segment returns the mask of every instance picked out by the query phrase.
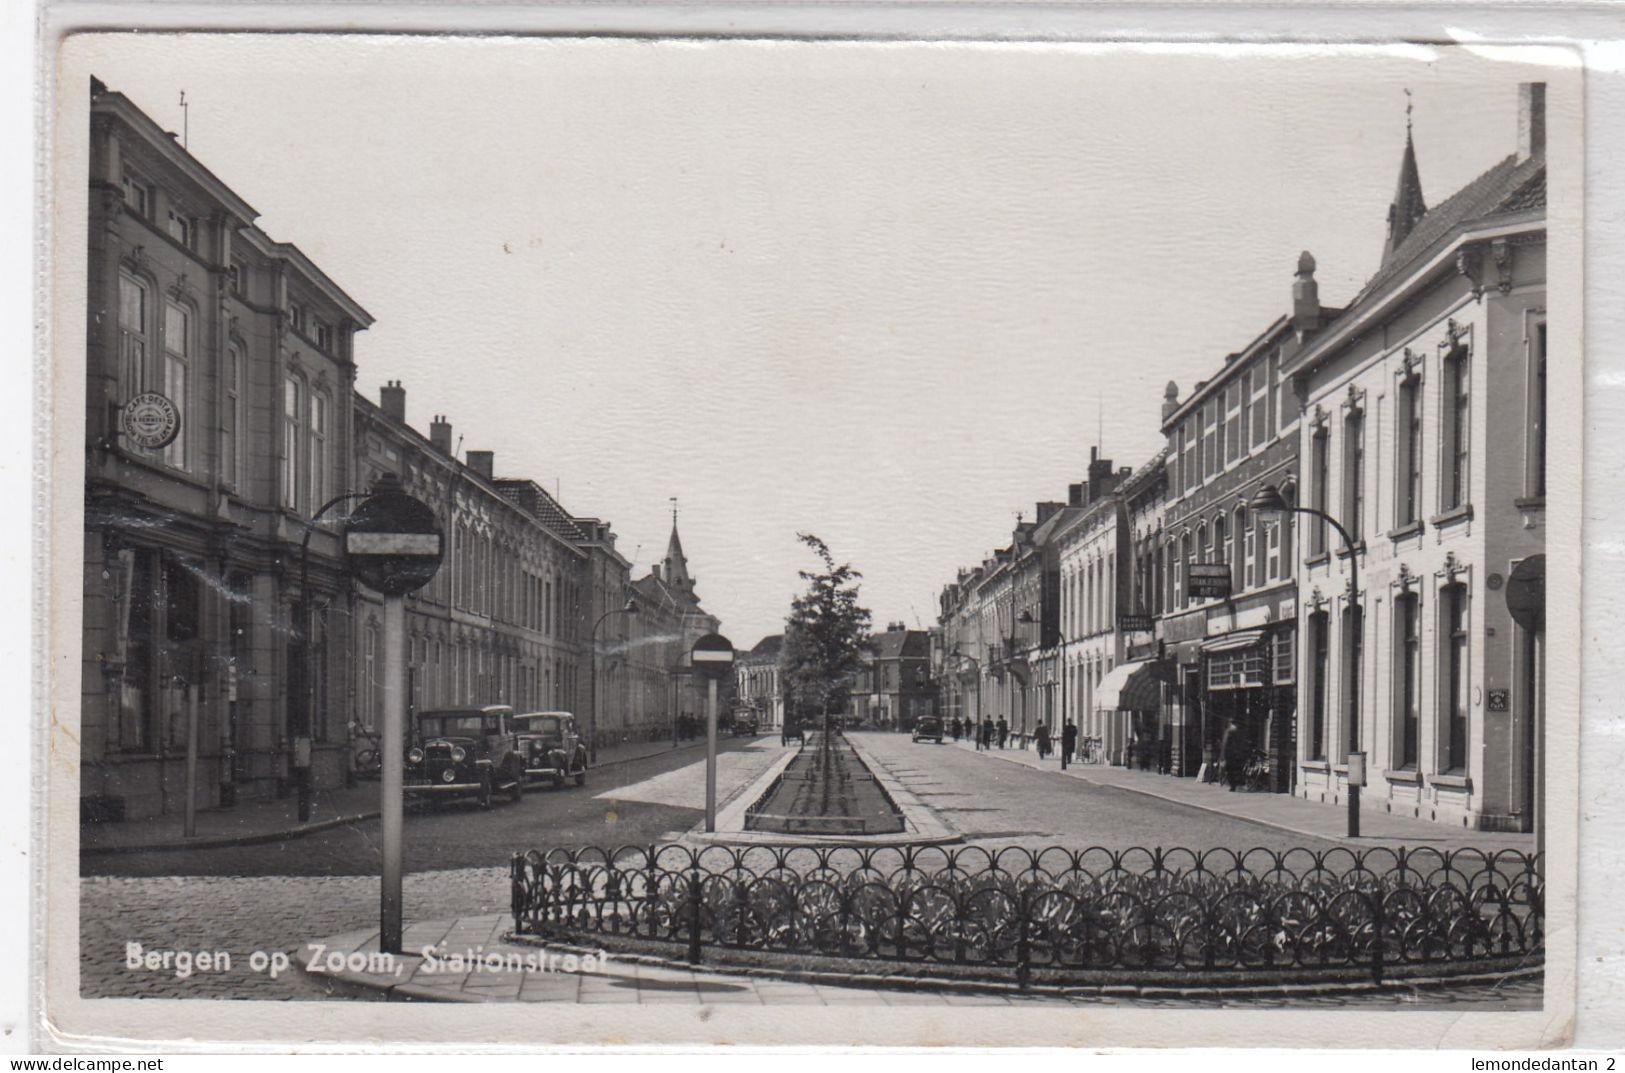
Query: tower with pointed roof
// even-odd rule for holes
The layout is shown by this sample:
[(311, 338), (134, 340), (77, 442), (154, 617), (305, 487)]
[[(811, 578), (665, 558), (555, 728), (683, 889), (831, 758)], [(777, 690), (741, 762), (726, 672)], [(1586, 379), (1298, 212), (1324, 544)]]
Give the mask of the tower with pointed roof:
[(672, 527), (663, 564), (664, 577), (667, 583), (672, 589), (691, 600), (697, 602), (697, 598), (694, 591), (695, 580), (690, 574), (678, 531), (676, 507), (672, 512)]
[(1407, 101), (1406, 139), (1396, 191), (1388, 212), (1388, 228), (1381, 262), (1387, 265), (1427, 211), (1421, 187), (1413, 140), (1410, 113), (1411, 106)]

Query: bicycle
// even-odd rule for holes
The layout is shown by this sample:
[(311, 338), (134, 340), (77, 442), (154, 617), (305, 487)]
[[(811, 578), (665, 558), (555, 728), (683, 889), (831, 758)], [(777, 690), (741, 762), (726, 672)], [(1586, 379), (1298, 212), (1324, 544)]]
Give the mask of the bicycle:
[(362, 745), (353, 752), (352, 766), (357, 778), (377, 778), (381, 776), (382, 766), (381, 739), (377, 734), (361, 734), (357, 739)]

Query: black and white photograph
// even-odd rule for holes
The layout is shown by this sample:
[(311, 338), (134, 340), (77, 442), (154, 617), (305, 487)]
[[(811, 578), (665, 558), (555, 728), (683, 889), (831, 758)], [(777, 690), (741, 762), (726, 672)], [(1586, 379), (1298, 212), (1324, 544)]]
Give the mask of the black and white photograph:
[(1246, 1040), (1264, 1025), (1296, 1024), (1306, 1046), (1543, 1047), (1563, 1041), (1573, 1021), (1579, 667), (1581, 66), (1559, 47), (1199, 45), (90, 32), (63, 41), (52, 84), (52, 539), (48, 1015), (62, 1039), (329, 1040), (365, 1033), (427, 1043), (1142, 1046)]

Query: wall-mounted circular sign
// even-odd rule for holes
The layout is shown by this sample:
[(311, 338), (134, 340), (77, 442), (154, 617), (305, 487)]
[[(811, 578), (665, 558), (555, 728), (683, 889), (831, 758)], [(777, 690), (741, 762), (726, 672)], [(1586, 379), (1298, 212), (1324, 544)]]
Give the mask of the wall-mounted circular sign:
[(181, 415), (174, 403), (160, 392), (146, 392), (133, 396), (121, 410), (121, 426), (123, 434), (139, 446), (148, 449), (159, 449), (167, 446), (175, 440), (181, 429)]

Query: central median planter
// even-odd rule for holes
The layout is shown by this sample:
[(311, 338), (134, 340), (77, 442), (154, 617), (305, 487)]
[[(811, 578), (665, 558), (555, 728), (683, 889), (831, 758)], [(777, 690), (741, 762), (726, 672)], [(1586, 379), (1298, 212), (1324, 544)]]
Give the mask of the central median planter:
[(1543, 884), (1536, 859), (1514, 851), (1432, 850), (1230, 851), (903, 847), (692, 847), (671, 845), (516, 854), (512, 867), (515, 936), (728, 968), (799, 975), (935, 979), (1018, 987), (1251, 988), (1403, 984), (1538, 971), (1543, 962)]
[(903, 813), (848, 742), (840, 735), (814, 734), (757, 801), (746, 809), (745, 830), (788, 834), (859, 835), (900, 833), (906, 828)]

